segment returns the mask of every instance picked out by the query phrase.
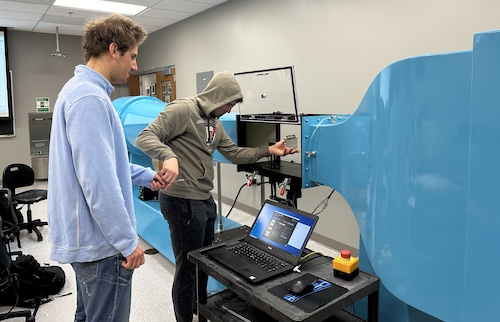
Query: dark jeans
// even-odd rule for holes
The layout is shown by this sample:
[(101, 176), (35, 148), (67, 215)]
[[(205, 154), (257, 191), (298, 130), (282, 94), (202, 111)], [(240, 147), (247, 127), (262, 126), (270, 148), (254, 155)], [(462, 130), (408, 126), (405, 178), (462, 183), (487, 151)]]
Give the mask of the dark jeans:
[(159, 196), (160, 208), (164, 218), (168, 221), (171, 238), (172, 247), (176, 263), (176, 267), (172, 289), (172, 295), (175, 315), (177, 322), (191, 322), (193, 317), (193, 311), (196, 307), (196, 288), (195, 265), (188, 260), (187, 255), (189, 251), (194, 250), (212, 244), (214, 237), (214, 227), (217, 211), (215, 203), (212, 197), (206, 200), (194, 200), (171, 197), (160, 192)]

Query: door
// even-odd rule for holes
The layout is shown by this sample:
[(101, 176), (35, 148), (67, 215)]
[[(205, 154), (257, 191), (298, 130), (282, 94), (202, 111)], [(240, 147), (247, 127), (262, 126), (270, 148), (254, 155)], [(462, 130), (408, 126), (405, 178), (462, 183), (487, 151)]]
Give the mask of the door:
[(164, 70), (156, 72), (156, 88), (161, 90), (156, 90), (156, 97), (166, 102), (170, 102), (176, 99), (176, 93), (175, 72), (175, 68), (169, 68)]

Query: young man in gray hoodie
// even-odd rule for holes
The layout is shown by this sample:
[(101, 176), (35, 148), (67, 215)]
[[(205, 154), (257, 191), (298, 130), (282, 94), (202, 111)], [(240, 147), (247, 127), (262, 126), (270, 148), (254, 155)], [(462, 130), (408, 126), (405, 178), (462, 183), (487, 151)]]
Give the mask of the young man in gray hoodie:
[(213, 154), (216, 149), (230, 162), (238, 164), (247, 164), (254, 163), (261, 158), (270, 155), (283, 156), (299, 151), (285, 146), (285, 139), (273, 145), (254, 148), (246, 148), (238, 147), (225, 132), (219, 117), (231, 111), (232, 107), (243, 100), (243, 94), (233, 74), (229, 72), (220, 72), (214, 76), (202, 93), (196, 96), (176, 100), (169, 104), (165, 108), (138, 136), (136, 142), (137, 146), (153, 159), (159, 160), (163, 167), (159, 173), (168, 186), (161, 190), (159, 198), (161, 212), (169, 224), (172, 245), (176, 263), (176, 270), (173, 283), (172, 294), (175, 313), (177, 322), (191, 322), (196, 301), (195, 267), (187, 258), (187, 252), (212, 244), (214, 237), (214, 225), (217, 214), (216, 205), (211, 195), (214, 177)]

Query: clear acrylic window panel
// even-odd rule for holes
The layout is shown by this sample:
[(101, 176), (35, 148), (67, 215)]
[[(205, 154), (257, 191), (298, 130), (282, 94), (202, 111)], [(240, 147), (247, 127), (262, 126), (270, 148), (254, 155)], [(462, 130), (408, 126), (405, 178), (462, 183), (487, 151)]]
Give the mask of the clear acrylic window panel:
[(239, 73), (235, 73), (235, 77), (241, 88), (244, 97), (243, 102), (239, 104), (240, 119), (243, 121), (248, 121), (278, 123), (299, 123), (298, 109), (293, 65), (286, 67)]

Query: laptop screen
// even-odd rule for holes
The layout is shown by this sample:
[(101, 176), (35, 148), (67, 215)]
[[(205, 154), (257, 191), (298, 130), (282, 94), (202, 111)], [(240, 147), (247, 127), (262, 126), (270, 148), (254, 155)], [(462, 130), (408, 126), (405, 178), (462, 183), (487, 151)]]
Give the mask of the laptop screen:
[(307, 213), (293, 207), (270, 201), (266, 201), (260, 211), (249, 233), (249, 241), (253, 240), (257, 240), (270, 246), (294, 257), (300, 257), (302, 253), (318, 219), (317, 216)]

